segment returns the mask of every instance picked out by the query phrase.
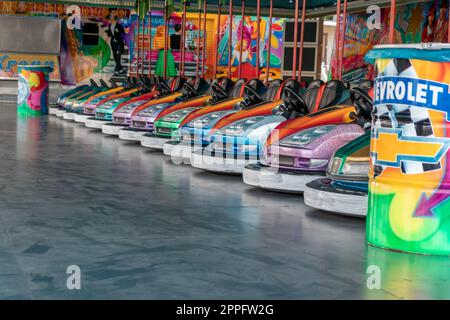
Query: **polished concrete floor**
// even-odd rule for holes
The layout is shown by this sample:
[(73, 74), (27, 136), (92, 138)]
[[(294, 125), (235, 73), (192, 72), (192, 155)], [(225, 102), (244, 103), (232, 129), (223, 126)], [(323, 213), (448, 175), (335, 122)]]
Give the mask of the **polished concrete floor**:
[[(213, 174), (171, 164), (163, 155), (54, 117), (30, 118), (16, 118), (15, 105), (0, 105), (0, 299), (38, 299), (69, 298), (110, 299), (114, 298), (233, 299), (249, 298), (258, 299), (357, 299), (450, 298), (450, 259), (397, 253), (365, 246), (365, 221), (315, 211), (305, 206), (301, 197), (254, 190), (244, 185), (239, 177)], [(66, 269), (71, 264), (81, 268), (81, 290), (68, 290)], [(368, 290), (366, 269), (373, 264), (381, 269), (381, 289)]]

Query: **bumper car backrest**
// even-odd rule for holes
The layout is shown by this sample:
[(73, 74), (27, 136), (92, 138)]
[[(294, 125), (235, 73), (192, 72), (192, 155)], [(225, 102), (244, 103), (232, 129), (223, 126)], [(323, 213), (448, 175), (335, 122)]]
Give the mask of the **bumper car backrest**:
[(262, 97), (263, 97), (264, 101), (272, 101), (280, 98), (276, 96), (279, 95), (279, 92), (282, 85), (282, 81), (280, 79), (276, 79), (276, 80), (271, 81), (268, 88)]
[(208, 95), (212, 95), (212, 102), (216, 102), (221, 101), (229, 97), (229, 93), (230, 93), (234, 86), (234, 82), (229, 78), (225, 77), (222, 78), (213, 80), (208, 91)]
[(371, 115), (373, 110), (373, 98), (369, 95), (368, 91), (364, 89), (359, 87), (355, 87), (350, 91), (352, 103), (356, 106), (357, 111), (360, 125), (364, 127), (365, 123), (370, 123), (371, 119)]
[(99, 88), (100, 86), (96, 83), (94, 79), (90, 79), (89, 82), (90, 82), (90, 86), (94, 88)]
[(184, 100), (192, 98), (207, 93), (210, 86), (208, 82), (205, 79), (201, 78), (194, 78), (184, 84), (182, 89), (183, 99)]
[(187, 81), (186, 78), (178, 76), (171, 78), (170, 85), (171, 92), (175, 92), (181, 90), (181, 89), (186, 81)]
[(238, 79), (229, 93), (229, 97), (231, 98), (235, 98), (242, 97), (244, 94), (243, 90), (247, 79), (241, 78), (239, 79)]
[(374, 84), (375, 83), (371, 80), (361, 80), (357, 85), (357, 87), (368, 92), (373, 88)]
[(156, 77), (155, 79), (156, 85), (158, 89), (160, 97), (161, 96), (162, 96), (170, 94), (171, 90), (172, 83), (174, 80), (174, 78), (171, 78), (166, 81), (161, 77)]
[(310, 112), (312, 111), (316, 103), (316, 101), (319, 97), (320, 91), (321, 88), (324, 83), (320, 80), (313, 80), (308, 86), (305, 93), (303, 95), (304, 100)]
[(113, 88), (112, 84), (111, 86), (106, 83), (103, 79), (101, 79), (99, 80), (101, 87), (102, 87), (106, 89), (107, 88)]
[(248, 108), (264, 101), (263, 98), (264, 93), (267, 91), (267, 88), (262, 81), (256, 78), (250, 80), (245, 84), (244, 91), (244, 99), (240, 104), (240, 108), (243, 109)]
[(346, 86), (340, 81), (336, 80), (332, 80), (327, 83), (322, 95), (318, 109), (319, 110), (326, 108), (330, 106), (342, 104), (351, 104), (350, 92)]

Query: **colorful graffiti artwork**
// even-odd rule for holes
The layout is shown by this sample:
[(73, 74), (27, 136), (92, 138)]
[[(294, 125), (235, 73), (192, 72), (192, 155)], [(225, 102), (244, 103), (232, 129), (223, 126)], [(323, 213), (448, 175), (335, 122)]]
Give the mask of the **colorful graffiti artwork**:
[(45, 66), (19, 66), (18, 95), (17, 106), (18, 104), (18, 114), (35, 115), (48, 114), (48, 88), (49, 74), (52, 70), (52, 68)]
[[(380, 13), (380, 22), (379, 27), (369, 28), (367, 22), (372, 13), (357, 13), (348, 15), (345, 33), (343, 68), (343, 77), (344, 81), (351, 81), (363, 78), (374, 79), (374, 70), (372, 66), (364, 62), (364, 56), (374, 45), (385, 44), (389, 43), (390, 8), (383, 8)], [(448, 8), (446, 0), (431, 0), (433, 1), (422, 3), (414, 3), (400, 6), (397, 8), (395, 24), (395, 44), (408, 43), (431, 42), (447, 42), (448, 18)], [(337, 56), (334, 54), (331, 63), (331, 76), (337, 78)]]
[[(56, 67), (50, 77), (51, 80), (59, 80), (64, 84), (73, 84), (81, 82), (91, 77), (110, 76), (114, 73), (114, 64), (110, 42), (110, 38), (107, 33), (107, 28), (111, 22), (109, 16), (112, 10), (104, 7), (76, 6), (38, 2), (12, 1), (1, 1), (0, 6), (0, 15), (13, 15), (44, 16), (62, 20), (61, 49), (59, 60), (59, 67)], [(9, 53), (0, 55), (0, 62), (0, 76), (7, 77), (18, 77), (17, 65), (33, 64), (42, 63), (49, 65), (53, 64), (59, 59), (55, 57), (45, 57), (29, 54), (26, 58)], [(94, 24), (98, 26), (98, 41), (94, 44), (86, 44), (83, 40), (85, 35), (82, 27), (87, 24)], [(118, 24), (124, 24), (130, 15), (129, 9), (114, 9)], [(129, 37), (123, 35), (126, 47)], [(44, 57), (48, 60), (43, 61)]]
[(60, 72), (58, 58), (57, 56), (47, 55), (33, 55), (10, 53), (0, 53), (0, 78), (12, 78), (18, 76), (18, 65), (45, 65), (53, 69), (53, 71), (50, 75), (51, 80), (60, 80)]
[[(245, 16), (243, 24), (241, 16), (234, 16), (231, 26), (232, 28), (232, 50), (231, 57), (232, 66), (231, 75), (234, 79), (238, 77), (239, 67), (240, 62), (242, 63), (241, 68), (241, 77), (247, 78), (251, 78), (257, 75), (256, 63), (257, 59), (257, 28), (256, 17), (250, 16)], [(269, 26), (269, 18), (262, 16), (260, 26), (260, 53), (259, 58), (260, 64), (261, 78), (265, 78), (269, 39), (270, 36), (271, 42), (270, 69), (270, 79), (282, 78), (282, 73), (281, 69), (283, 56), (283, 38), (285, 27), (285, 18), (273, 18), (272, 23), (272, 30), (268, 30)], [(217, 72), (221, 75), (227, 76), (228, 71), (229, 51), (229, 22), (228, 16), (221, 16), (220, 25), (218, 53), (218, 65)], [(241, 34), (243, 35), (241, 48)], [(242, 61), (239, 60), (242, 55)]]
[(372, 169), (370, 175), (367, 238), (369, 243), (387, 248), (409, 252), (450, 255), (450, 151), (450, 128), (449, 115), (450, 63), (406, 58), (380, 58), (375, 63), (376, 74), (373, 125), (371, 148)]

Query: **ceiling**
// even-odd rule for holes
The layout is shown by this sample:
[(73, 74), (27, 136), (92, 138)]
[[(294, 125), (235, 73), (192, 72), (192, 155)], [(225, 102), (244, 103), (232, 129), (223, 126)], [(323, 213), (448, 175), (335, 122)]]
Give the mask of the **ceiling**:
[[(71, 0), (29, 0), (27, 1), (54, 3), (74, 4), (94, 6), (121, 7), (133, 8), (136, 0), (81, 0), (77, 1)], [(335, 14), (337, 0), (306, 0), (307, 14), (307, 18), (313, 18), (327, 16)], [(274, 12), (274, 16), (290, 18), (294, 17), (295, 0), (273, 0)], [(369, 5), (375, 4), (381, 7), (386, 7), (390, 5), (391, 0), (348, 0), (348, 12), (365, 11)], [(246, 14), (255, 15), (256, 13), (257, 0), (245, 0)], [(207, 0), (209, 13), (217, 13), (218, 4), (220, 0)], [(243, 0), (233, 0), (233, 14), (240, 14), (241, 10), (241, 4)], [(262, 15), (268, 15), (269, 0), (260, 0), (262, 9), (261, 12)], [(164, 0), (150, 0), (154, 9), (160, 9), (164, 7)], [(430, 0), (396, 0), (397, 5), (412, 3), (424, 2)], [(191, 0), (189, 11), (197, 11), (197, 0)], [(228, 5), (230, 0), (222, 0), (225, 2), (223, 14), (228, 14)], [(178, 8), (182, 0), (174, 0), (176, 8)], [(302, 7), (303, 0), (299, 0), (299, 6)]]

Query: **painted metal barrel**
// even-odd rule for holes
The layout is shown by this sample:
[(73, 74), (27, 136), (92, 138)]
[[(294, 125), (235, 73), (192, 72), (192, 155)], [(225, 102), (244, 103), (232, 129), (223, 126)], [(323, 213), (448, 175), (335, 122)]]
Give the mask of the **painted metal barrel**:
[(366, 236), (369, 244), (398, 251), (427, 254), (450, 255), (450, 151), (450, 56), (450, 45), (433, 43), (426, 44), (377, 46), (365, 56), (367, 61), (374, 64), (376, 77), (375, 84), (371, 142), (371, 162)]
[(49, 74), (54, 70), (50, 67), (42, 65), (34, 65), (30, 66), (24, 65), (20, 65), (18, 68), (19, 79), (18, 80), (18, 93), (17, 110), (19, 114), (38, 115), (48, 114), (48, 100)]

